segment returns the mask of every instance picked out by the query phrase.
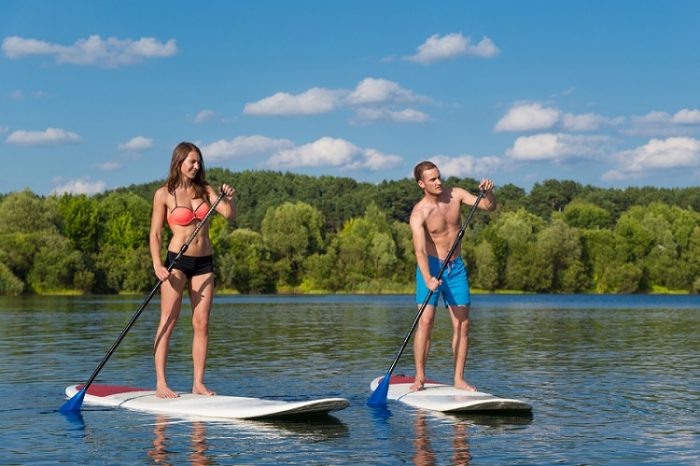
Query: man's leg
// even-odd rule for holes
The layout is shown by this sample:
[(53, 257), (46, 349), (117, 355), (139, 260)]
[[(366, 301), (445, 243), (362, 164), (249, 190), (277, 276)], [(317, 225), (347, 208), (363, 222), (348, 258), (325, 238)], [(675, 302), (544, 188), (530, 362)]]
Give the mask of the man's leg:
[(414, 391), (422, 389), (426, 380), (425, 367), (429, 352), (431, 343), (431, 334), (434, 322), (436, 306), (429, 304), (425, 308), (418, 323), (414, 339), (414, 356), (416, 371), (414, 384), (410, 387), (410, 391)]
[(469, 306), (449, 306), (451, 319), (453, 328), (452, 343), (452, 350), (455, 364), (454, 379), (454, 384), (456, 388), (472, 391), (477, 389), (466, 382), (464, 376), (464, 371), (468, 354), (469, 309)]

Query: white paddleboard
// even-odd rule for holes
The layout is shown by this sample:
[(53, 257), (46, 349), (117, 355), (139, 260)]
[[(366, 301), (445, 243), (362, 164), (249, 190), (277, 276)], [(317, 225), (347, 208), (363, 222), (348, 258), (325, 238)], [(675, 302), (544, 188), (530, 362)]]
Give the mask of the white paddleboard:
[[(199, 395), (188, 393), (179, 393), (179, 398), (165, 399), (157, 397), (154, 390), (112, 385), (91, 384), (85, 395), (83, 403), (92, 405), (127, 408), (133, 410), (174, 415), (195, 416), (224, 419), (278, 418), (312, 414), (324, 414), (332, 411), (341, 410), (349, 406), (349, 401), (343, 398), (328, 398), (303, 401), (291, 401), (271, 400), (255, 398), (217, 395), (213, 396)], [(68, 398), (71, 398), (82, 389), (83, 385), (69, 385), (65, 391)]]
[[(401, 402), (414, 407), (443, 412), (517, 412), (526, 413), (532, 411), (532, 406), (524, 401), (497, 397), (489, 393), (478, 391), (474, 392), (458, 389), (453, 386), (432, 381), (428, 381), (422, 390), (411, 392), (410, 387), (414, 381), (414, 377), (399, 375), (391, 375), (387, 398)], [(370, 385), (372, 392), (376, 389), (383, 377), (374, 378)]]

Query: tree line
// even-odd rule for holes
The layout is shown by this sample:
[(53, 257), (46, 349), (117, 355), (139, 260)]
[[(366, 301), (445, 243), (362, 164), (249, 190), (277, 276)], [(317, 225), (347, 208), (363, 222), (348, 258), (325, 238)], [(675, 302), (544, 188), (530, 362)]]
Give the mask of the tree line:
[[(650, 187), (619, 189), (604, 189), (569, 181), (548, 180), (533, 186), (529, 193), (511, 183), (495, 189), (498, 211), (477, 214), (463, 239), (462, 255), (468, 265), (471, 286), (482, 290), (551, 293), (579, 293), (700, 292), (700, 188), (667, 189)], [(242, 293), (321, 292), (374, 293), (413, 292), (415, 281), (415, 258), (407, 216), (422, 194), (414, 180), (408, 179), (371, 184), (342, 177), (317, 177), (268, 171), (235, 172), (212, 168), (207, 175), (214, 187), (226, 182), (236, 187), (239, 213), (233, 224), (215, 216), (210, 226), (218, 288)], [(151, 288), (155, 279), (147, 246), (153, 195), (162, 180), (92, 195), (39, 196), (28, 190), (0, 195), (0, 294), (101, 293), (141, 293)], [(469, 178), (449, 178), (444, 183), (476, 192), (479, 181)], [(169, 238), (166, 228), (163, 253)]]

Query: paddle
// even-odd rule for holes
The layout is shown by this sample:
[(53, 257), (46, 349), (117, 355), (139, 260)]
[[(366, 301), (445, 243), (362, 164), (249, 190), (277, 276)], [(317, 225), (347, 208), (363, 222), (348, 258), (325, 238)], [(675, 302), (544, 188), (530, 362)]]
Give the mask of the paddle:
[[(132, 317), (115, 342), (101, 361), (81, 390), (63, 404), (59, 411), (65, 413), (80, 411), (81, 406), (87, 390), (103, 367), (115, 351), (128, 332), (160, 287), (162, 283), (159, 279), (156, 284), (144, 301)], [(201, 229), (206, 223), (224, 196), (223, 190), (217, 198), (205, 216), (182, 246), (174, 259), (169, 265), (167, 270), (170, 272), (176, 263), (182, 256)]]
[[(419, 321), (434, 291), (430, 290), (423, 302), (414, 320), (410, 330), (405, 337), (399, 350), (388, 371), (377, 387), (369, 398), (367, 404), (372, 407), (384, 407), (387, 403), (387, 397), (391, 375)], [(471, 219), (484, 195), (484, 191), (481, 190), (476, 199), (458, 233), (456, 238), (449, 251), (436, 277), (439, 282), (447, 265), (458, 246)]]

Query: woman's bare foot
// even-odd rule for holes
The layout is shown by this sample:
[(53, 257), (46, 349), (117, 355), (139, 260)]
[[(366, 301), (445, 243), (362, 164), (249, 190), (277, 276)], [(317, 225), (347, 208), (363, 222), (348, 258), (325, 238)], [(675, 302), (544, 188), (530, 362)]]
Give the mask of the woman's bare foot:
[(192, 393), (194, 394), (198, 394), (202, 395), (213, 396), (217, 394), (213, 391), (209, 389), (202, 383), (200, 384), (194, 384), (193, 386)]
[(160, 398), (167, 398), (165, 399), (175, 398), (179, 397), (179, 395), (168, 387), (167, 385), (162, 385), (164, 386), (157, 386), (156, 391), (156, 396)]
[(423, 390), (424, 388), (424, 380), (417, 379), (416, 378), (414, 382), (409, 388), (409, 392), (413, 392)]
[(471, 392), (477, 391), (477, 388), (469, 384), (465, 381), (464, 380), (460, 380), (455, 382), (455, 388), (468, 391), (473, 391)]

